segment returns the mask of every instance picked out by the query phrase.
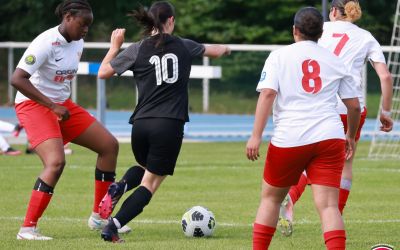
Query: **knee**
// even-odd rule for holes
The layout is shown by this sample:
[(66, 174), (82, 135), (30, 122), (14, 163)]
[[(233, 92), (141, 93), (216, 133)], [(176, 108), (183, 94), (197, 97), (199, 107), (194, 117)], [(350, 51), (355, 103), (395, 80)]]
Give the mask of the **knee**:
[(117, 156), (119, 151), (119, 144), (116, 138), (114, 137), (110, 137), (104, 144), (104, 146), (102, 154), (114, 155)]
[(50, 172), (51, 172), (53, 176), (59, 177), (62, 173), (64, 169), (66, 162), (64, 158), (59, 158), (61, 159), (56, 159), (49, 161), (46, 165), (46, 169)]

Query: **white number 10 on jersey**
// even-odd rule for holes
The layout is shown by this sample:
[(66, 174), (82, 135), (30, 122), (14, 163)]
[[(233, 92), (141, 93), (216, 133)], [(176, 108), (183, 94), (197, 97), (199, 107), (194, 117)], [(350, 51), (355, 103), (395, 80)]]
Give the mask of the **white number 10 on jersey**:
[[(176, 55), (171, 53), (167, 53), (169, 54), (165, 54), (160, 60), (160, 57), (155, 55), (152, 56), (149, 61), (150, 63), (155, 65), (155, 71), (157, 83), (157, 85), (161, 85), (163, 81), (170, 84), (175, 83), (178, 79), (178, 59)], [(171, 78), (168, 74), (168, 60), (172, 61), (172, 75)]]

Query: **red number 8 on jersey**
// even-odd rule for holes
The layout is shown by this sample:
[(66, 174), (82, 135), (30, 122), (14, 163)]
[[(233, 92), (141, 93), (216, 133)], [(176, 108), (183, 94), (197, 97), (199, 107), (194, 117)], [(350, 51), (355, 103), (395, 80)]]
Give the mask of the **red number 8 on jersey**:
[[(317, 61), (309, 59), (305, 60), (302, 64), (302, 69), (303, 73), (302, 84), (304, 90), (308, 93), (316, 94), (317, 93), (321, 90), (322, 86), (322, 81), (319, 75), (320, 73), (320, 66)], [(310, 80), (313, 80), (314, 86), (310, 85)], [(311, 73), (310, 71), (310, 66), (312, 69)]]

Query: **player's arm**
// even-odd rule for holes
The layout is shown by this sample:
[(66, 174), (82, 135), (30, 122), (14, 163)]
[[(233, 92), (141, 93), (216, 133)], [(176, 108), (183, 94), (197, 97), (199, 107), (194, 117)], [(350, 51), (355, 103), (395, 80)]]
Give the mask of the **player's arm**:
[(358, 128), (359, 127), (361, 110), (360, 105), (358, 98), (350, 98), (346, 99), (342, 99), (342, 100), (345, 105), (347, 109), (347, 115), (348, 129), (346, 135), (346, 159), (350, 159), (353, 154), (355, 146), (355, 139)]
[(391, 75), (385, 63), (377, 62), (371, 62), (380, 80), (382, 96), (382, 109), (380, 113), (380, 120), (382, 125), (381, 128), (382, 131), (387, 132), (391, 131), (393, 127), (393, 121), (391, 118), (392, 94), (393, 96), (393, 80)]
[(262, 134), (268, 120), (268, 117), (271, 111), (274, 101), (276, 97), (277, 93), (276, 91), (272, 89), (266, 88), (260, 93), (257, 104), (255, 114), (255, 119), (252, 134), (250, 138), (247, 143), (246, 150), (247, 158), (253, 161), (258, 159), (259, 155), (259, 149), (262, 139)]
[(220, 57), (224, 55), (229, 55), (231, 52), (230, 48), (226, 45), (205, 45), (205, 47), (204, 56), (212, 58), (216, 58)]
[(102, 79), (107, 79), (111, 77), (116, 73), (110, 63), (112, 59), (114, 59), (117, 55), (124, 41), (125, 29), (115, 29), (112, 33), (111, 38), (111, 42), (110, 49), (109, 49), (100, 66), (98, 73), (98, 77)]
[(24, 54), (17, 66), (12, 76), (11, 81), (11, 85), (24, 95), (30, 99), (50, 109), (58, 116), (60, 120), (65, 120), (69, 119), (69, 114), (68, 109), (51, 101), (48, 97), (43, 94), (31, 83), (30, 79), (31, 75), (35, 72), (49, 59), (49, 55), (51, 48), (46, 41), (41, 38), (35, 38), (32, 42), (27, 49)]

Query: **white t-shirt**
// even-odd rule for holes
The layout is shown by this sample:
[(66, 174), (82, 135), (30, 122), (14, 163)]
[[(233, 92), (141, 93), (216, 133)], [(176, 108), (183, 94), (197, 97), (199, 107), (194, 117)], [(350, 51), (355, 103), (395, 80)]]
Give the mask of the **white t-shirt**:
[[(365, 107), (362, 82), (363, 78), (362, 74), (364, 65), (368, 59), (374, 62), (386, 63), (381, 47), (374, 37), (367, 31), (350, 22), (344, 21), (336, 21), (334, 22), (328, 22), (324, 23), (324, 29), (323, 34), (318, 43), (319, 45), (328, 49), (341, 58), (350, 71), (355, 80), (357, 92), (361, 108)], [(347, 114), (347, 110), (343, 102), (339, 101), (338, 104), (338, 111), (342, 114)]]
[(344, 99), (356, 97), (353, 79), (348, 72), (343, 62), (329, 51), (319, 46), (313, 41), (301, 41), (271, 52), (265, 63), (258, 86), (257, 92), (267, 88), (277, 91), (277, 95), (273, 109), (274, 132), (271, 141), (277, 147), (290, 147), (306, 145), (329, 139), (345, 139), (343, 126), (336, 108), (337, 102), (336, 93)]
[[(34, 39), (25, 52), (18, 64), (17, 67), (25, 71), (31, 75), (30, 80), (33, 85), (43, 94), (49, 98), (54, 102), (59, 103), (63, 102), (69, 98), (71, 91), (71, 82), (77, 73), (80, 59), (83, 49), (83, 40), (67, 42), (58, 30), (58, 26), (57, 26), (42, 33)], [(20, 103), (29, 99), (18, 91), (14, 103)]]

